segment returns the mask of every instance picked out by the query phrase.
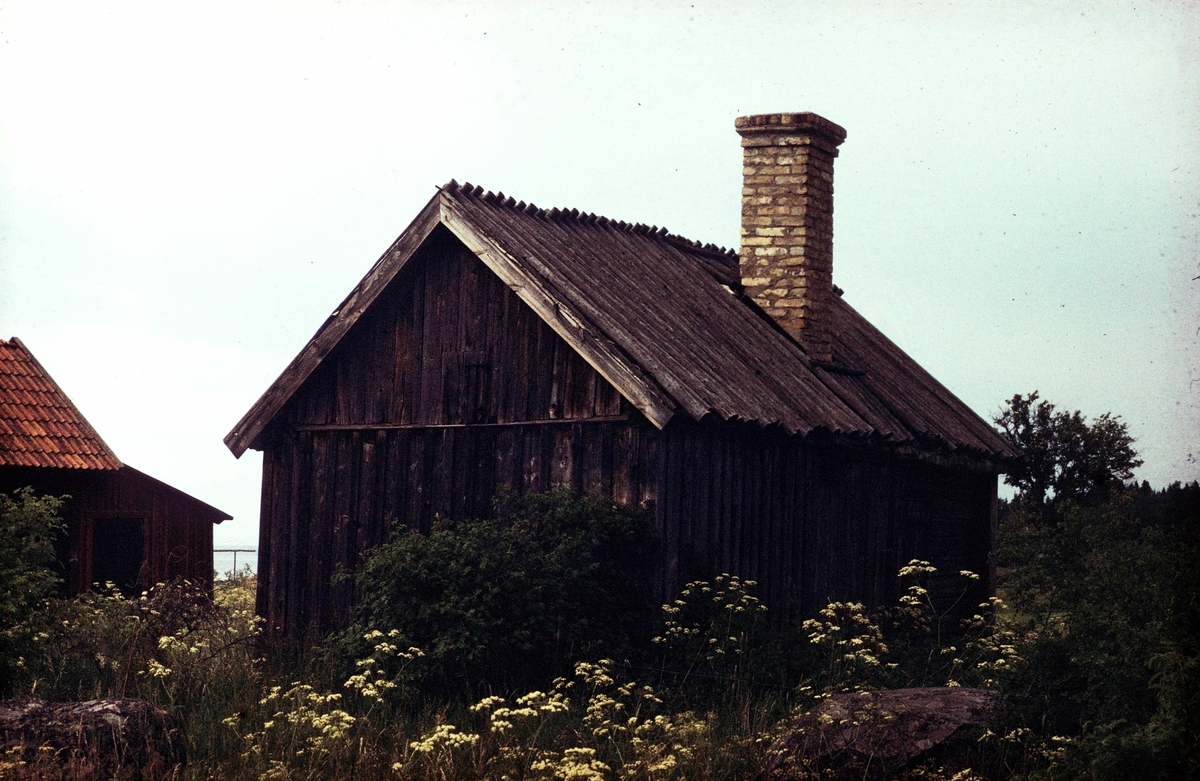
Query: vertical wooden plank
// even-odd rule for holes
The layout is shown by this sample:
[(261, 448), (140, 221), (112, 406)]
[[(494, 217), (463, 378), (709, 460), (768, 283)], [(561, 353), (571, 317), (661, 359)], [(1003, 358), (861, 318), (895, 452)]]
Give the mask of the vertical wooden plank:
[(405, 514), (407, 532), (418, 532), (424, 529), (425, 510), (428, 503), (425, 496), (428, 492), (425, 477), (425, 432), (421, 430), (406, 430), (398, 433), (404, 445), (401, 451), (403, 455), (403, 467), (406, 473), (407, 498), (407, 506)]
[(426, 282), (424, 301), (423, 327), (421, 333), (422, 351), (421, 376), (421, 415), (415, 422), (431, 424), (444, 422), (441, 412), (442, 391), (443, 353), (439, 329), (447, 326), (441, 320), (444, 313), (445, 293), (440, 272), (441, 254), (431, 250), (424, 267)]
[(486, 400), (482, 422), (494, 423), (499, 421), (501, 406), (499, 398), (501, 380), (505, 378), (509, 368), (507, 364), (501, 364), (497, 357), (503, 353), (503, 346), (510, 336), (504, 329), (504, 314), (505, 308), (503, 292), (499, 287), (499, 279), (490, 270), (486, 270), (481, 278), (481, 294), (486, 310), (484, 325), (484, 333), (480, 346), (487, 354), (487, 384), (489, 391)]
[(581, 426), (583, 439), (582, 448), (582, 468), (581, 491), (586, 494), (597, 494), (601, 492), (602, 479), (601, 474), (602, 443), (601, 436), (601, 428), (596, 425)]
[(571, 464), (569, 485), (572, 491), (580, 494), (583, 490), (583, 457), (584, 447), (583, 426), (577, 423), (571, 425), (568, 435), (568, 445), (570, 449)]
[(694, 495), (693, 503), (694, 511), (686, 520), (692, 529), (692, 545), (700, 569), (694, 574), (708, 578), (718, 573), (711, 572), (715, 565), (711, 540), (712, 514), (712, 496), (714, 480), (711, 457), (713, 450), (714, 438), (710, 428), (697, 426), (693, 432), (693, 451), (691, 459), (693, 466), (693, 475), (687, 490)]
[(359, 452), (361, 448), (361, 434), (356, 431), (338, 433), (331, 442), (331, 450), (335, 453), (332, 508), (327, 561), (322, 569), (323, 586), (326, 590), (322, 605), (320, 628), (322, 633), (341, 626), (342, 620), (349, 612), (351, 589), (350, 582), (340, 579), (334, 582), (335, 574), (352, 569), (354, 562), (356, 520), (354, 516), (358, 482)]
[(801, 598), (801, 580), (802, 566), (799, 553), (801, 528), (803, 520), (799, 513), (802, 507), (802, 497), (798, 489), (800, 480), (799, 471), (800, 452), (794, 440), (790, 440), (787, 445), (787, 454), (784, 477), (786, 482), (784, 493), (784, 522), (786, 526), (786, 540), (784, 558), (787, 574), (785, 596), (788, 607), (789, 618), (796, 618), (794, 612), (799, 606)]
[(473, 471), (474, 489), (471, 514), (476, 517), (491, 517), (495, 514), (493, 505), (498, 483), (501, 483), (503, 473), (498, 471), (496, 454), (498, 450), (498, 436), (501, 430), (493, 429), (480, 429), (477, 433), (479, 440), (475, 452), (475, 467)]
[(498, 430), (496, 434), (493, 462), (494, 476), (492, 480), (516, 491), (520, 481), (514, 477), (514, 473), (520, 471), (520, 454), (514, 446), (514, 439), (517, 431), (509, 426)]
[(637, 447), (634, 437), (633, 427), (625, 424), (612, 425), (613, 437), (613, 456), (611, 472), (611, 495), (616, 501), (626, 504), (635, 504), (637, 500), (635, 471), (637, 466)]
[(373, 532), (369, 545), (376, 546), (389, 541), (393, 533), (402, 533), (402, 529), (407, 527), (407, 498), (408, 458), (406, 432), (400, 431), (380, 432), (380, 437), (386, 444), (386, 450), (377, 442), (377, 452), (386, 452), (386, 458), (377, 466), (384, 492), (378, 512), (378, 523)]
[[(381, 480), (377, 472), (378, 462), (384, 459), (386, 452), (380, 446), (387, 447), (382, 431), (372, 435), (365, 435), (361, 444), (357, 499), (354, 519), (355, 523), (354, 544), (350, 549), (346, 568), (348, 573), (355, 574), (360, 570), (367, 551), (373, 546), (378, 535), (376, 530), (382, 521), (379, 517), (382, 503), (386, 496), (385, 481)], [(357, 582), (352, 580), (348, 584), (350, 592), (350, 604), (359, 603), (361, 590)]]
[(494, 421), (505, 423), (515, 420), (514, 413), (514, 397), (520, 381), (519, 367), (516, 363), (518, 352), (517, 346), (519, 334), (517, 322), (517, 315), (520, 305), (515, 295), (496, 279), (492, 286), (492, 296), (498, 308), (498, 324), (492, 332), (497, 342), (493, 357), (493, 385), (495, 389), (495, 406)]
[(572, 459), (572, 438), (573, 428), (569, 426), (557, 426), (544, 426), (551, 439), (550, 448), (551, 452), (549, 482), (549, 487), (570, 486), (572, 473), (574, 469)]
[(709, 496), (709, 516), (706, 523), (705, 537), (713, 575), (721, 573), (721, 558), (722, 532), (726, 519), (726, 485), (725, 454), (727, 446), (727, 439), (723, 431), (717, 430), (710, 438), (710, 444), (705, 455), (708, 462), (708, 470), (710, 475)]
[(425, 383), (425, 317), (428, 307), (428, 272), (427, 253), (422, 253), (419, 265), (414, 269), (412, 281), (412, 302), (409, 320), (406, 324), (404, 364), (405, 380), (405, 396), (402, 402), (401, 424), (427, 422), (430, 418), (425, 409), (424, 395)]
[(443, 432), (435, 428), (420, 432), (421, 458), (420, 504), (419, 521), (421, 534), (429, 534), (434, 518), (440, 508), (439, 497), (445, 471), (442, 462), (443, 455), (442, 438)]
[(324, 607), (328, 580), (330, 537), (333, 522), (330, 483), (336, 469), (336, 448), (330, 448), (329, 437), (323, 434), (313, 436), (312, 469), (310, 483), (312, 490), (307, 564), (303, 611), (305, 620), (303, 631), (306, 638), (313, 641), (319, 638), (328, 609)]
[(409, 358), (412, 312), (412, 283), (414, 276), (409, 269), (391, 283), (391, 294), (392, 308), (388, 316), (391, 329), (390, 341), (391, 352), (381, 356), (379, 360), (389, 360), (391, 365), (391, 393), (384, 401), (388, 406), (384, 421), (391, 424), (402, 424), (409, 418), (405, 410), (412, 401), (406, 397), (409, 391)]
[(722, 569), (726, 572), (734, 572), (740, 561), (742, 545), (742, 538), (745, 525), (745, 493), (744, 489), (745, 469), (745, 436), (740, 434), (732, 442), (732, 451), (730, 455), (731, 467), (731, 492), (730, 503), (731, 511)]
[(661, 446), (662, 436), (658, 429), (643, 421), (637, 425), (638, 441), (638, 461), (640, 465), (641, 475), (637, 482), (643, 504), (655, 506), (655, 513), (661, 503), (658, 499), (662, 493), (662, 453)]
[(700, 476), (697, 469), (696, 444), (697, 433), (694, 426), (686, 426), (678, 432), (680, 444), (679, 511), (679, 538), (680, 566), (679, 575), (680, 583), (692, 580), (695, 572), (698, 542), (694, 535), (700, 509), (697, 499)]
[(257, 575), (256, 612), (259, 616), (270, 616), (269, 595), (274, 575), (273, 570), (276, 547), (274, 543), (278, 536), (280, 524), (275, 517), (280, 500), (277, 483), (280, 478), (281, 466), (278, 462), (281, 450), (277, 447), (268, 449), (263, 453), (260, 504)]
[(551, 385), (553, 366), (553, 336), (542, 321), (534, 316), (531, 361), (527, 373), (530, 394), (525, 420), (547, 419), (550, 417), (551, 393)]
[(518, 302), (510, 304), (513, 319), (512, 327), (515, 338), (512, 352), (508, 357), (511, 369), (509, 406), (505, 411), (509, 421), (529, 420), (528, 410), (534, 383), (529, 370), (535, 337), (536, 317), (528, 307)]
[(627, 433), (629, 441), (630, 462), (628, 466), (630, 477), (630, 502), (649, 509), (655, 502), (657, 487), (657, 466), (654, 462), (656, 455), (655, 445), (657, 430), (643, 423), (628, 422), (617, 425)]
[(548, 404), (546, 418), (551, 419), (558, 419), (564, 417), (566, 390), (566, 379), (567, 355), (571, 349), (557, 334), (548, 333), (545, 346), (548, 352), (549, 384)]
[[(267, 575), (266, 585), (260, 580), (258, 588), (258, 614), (266, 619), (268, 629), (287, 625), (287, 588), (294, 563), (295, 507), (298, 476), (303, 474), (297, 454), (298, 438), (293, 432), (268, 451), (277, 464), (272, 479), (272, 490), (275, 495), (269, 523), (271, 528), (268, 555), (264, 558), (263, 551), (259, 550), (258, 571)], [(264, 452), (264, 463), (269, 454)]]
[(664, 549), (668, 552), (666, 573), (669, 585), (668, 593), (676, 593), (682, 584), (681, 558), (682, 554), (681, 520), (683, 497), (684, 449), (679, 430), (675, 427), (664, 439), (666, 470), (664, 485), (665, 490), (663, 498), (665, 515)]
[(613, 386), (593, 371), (596, 397), (595, 408), (597, 416), (617, 415), (621, 413), (621, 404), (622, 398)]
[(613, 496), (613, 475), (615, 458), (614, 435), (614, 425), (610, 423), (598, 423), (600, 442), (600, 476), (599, 493), (605, 496)]
[(554, 454), (554, 448), (553, 427), (542, 425), (535, 427), (538, 443), (539, 473), (537, 483), (540, 487), (536, 490), (546, 491), (552, 487), (551, 478), (552, 465)]

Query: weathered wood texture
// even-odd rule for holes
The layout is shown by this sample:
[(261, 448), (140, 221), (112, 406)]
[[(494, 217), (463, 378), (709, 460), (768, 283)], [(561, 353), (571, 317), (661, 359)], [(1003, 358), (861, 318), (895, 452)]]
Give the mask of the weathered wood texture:
[(129, 466), (116, 470), (89, 470), (12, 467), (0, 468), (0, 493), (31, 485), (38, 494), (70, 495), (59, 512), (66, 524), (66, 532), (58, 549), (64, 590), (69, 596), (91, 588), (93, 529), (98, 520), (125, 518), (141, 520), (143, 546), (138, 585), (143, 588), (175, 578), (186, 578), (211, 590), (213, 577), (212, 525), (228, 516)]
[(639, 413), (478, 259), (444, 231), (437, 231), (281, 411), (265, 434), (258, 609), (273, 627), (308, 641), (345, 622), (356, 599), (352, 581), (331, 582), (336, 571), (356, 569), (364, 552), (398, 530), (428, 531), (434, 518), (488, 515), (497, 485), (533, 492), (564, 485), (652, 508), (665, 545), (660, 590), (666, 596), (688, 579), (729, 572), (761, 581), (760, 594), (775, 608), (810, 612), (832, 598), (878, 602), (895, 598), (895, 571), (911, 558), (927, 558), (947, 571), (986, 570), (988, 510), (995, 475), (900, 458), (886, 449), (838, 445), (751, 424), (677, 418), (660, 431)]
[(353, 328), (351, 333), (309, 378), (272, 424), (277, 428), (321, 428), (341, 426), (483, 424), (538, 420), (577, 419), (624, 414), (620, 395), (483, 264), (444, 230), (440, 228)]

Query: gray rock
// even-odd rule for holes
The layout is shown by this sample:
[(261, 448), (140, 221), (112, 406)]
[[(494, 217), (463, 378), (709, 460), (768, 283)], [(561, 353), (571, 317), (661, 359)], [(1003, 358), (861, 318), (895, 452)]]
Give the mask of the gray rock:
[(763, 768), (762, 778), (775, 780), (812, 778), (819, 772), (823, 778), (887, 779), (943, 747), (961, 727), (980, 727), (999, 704), (998, 696), (984, 689), (927, 687), (884, 691), (835, 694), (794, 721), (769, 752)]

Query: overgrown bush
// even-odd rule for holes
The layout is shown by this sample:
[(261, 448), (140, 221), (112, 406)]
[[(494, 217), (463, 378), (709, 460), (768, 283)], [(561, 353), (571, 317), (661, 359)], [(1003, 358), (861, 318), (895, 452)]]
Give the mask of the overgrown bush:
[(370, 630), (398, 631), (404, 643), (423, 648), (435, 682), (444, 691), (466, 692), (480, 687), (504, 690), (537, 685), (571, 669), (575, 660), (605, 657), (627, 658), (652, 635), (651, 576), (657, 555), (655, 529), (647, 513), (604, 498), (558, 490), (543, 494), (506, 495), (499, 501), (495, 519), (439, 520), (429, 535), (405, 534), (371, 551), (359, 576), (363, 597), (355, 628), (339, 641), (343, 648), (356, 649), (356, 639)]
[(1008, 619), (1022, 639), (1021, 661), (1004, 682), (1004, 689), (1020, 709), (1024, 723), (1043, 735), (1063, 736), (1063, 751), (1056, 761), (1069, 775), (1102, 779), (1196, 777), (1200, 772), (1200, 566), (1200, 485), (1162, 493), (1159, 501), (1127, 491), (1084, 506), (1068, 500), (1051, 505), (1018, 506), (1011, 514), (1001, 536), (999, 563), (1010, 570), (1004, 585), (1015, 612)]
[(58, 514), (63, 499), (50, 496), (39, 496), (30, 488), (22, 488), (9, 495), (0, 493), (0, 697), (10, 695), (28, 660), (38, 654), (37, 642), (48, 620), (47, 601), (60, 582), (52, 569), (55, 559), (55, 541), (64, 526)]
[[(231, 714), (249, 708), (261, 698), (262, 670), (255, 647), (259, 622), (249, 610), (215, 604), (204, 590), (184, 581), (158, 585), (136, 597), (127, 598), (117, 590), (84, 593), (70, 599), (49, 598), (42, 603), (43, 619), (15, 683), (14, 695), (54, 701), (72, 701), (117, 697), (138, 698), (161, 706), (182, 718), (190, 742), (189, 756), (201, 765), (238, 755), (238, 738), (221, 722)], [(234, 598), (240, 602), (242, 593), (254, 587), (243, 581)]]

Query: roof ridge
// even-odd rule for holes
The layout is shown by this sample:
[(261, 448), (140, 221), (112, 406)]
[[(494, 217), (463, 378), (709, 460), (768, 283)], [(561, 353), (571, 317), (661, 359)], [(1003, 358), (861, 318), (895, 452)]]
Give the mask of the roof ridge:
[(667, 228), (641, 223), (630, 223), (587, 212), (581, 212), (577, 209), (541, 208), (530, 202), (518, 201), (500, 191), (494, 192), (468, 182), (460, 184), (452, 178), (448, 183), (439, 189), (454, 194), (477, 199), (490, 204), (513, 210), (542, 219), (559, 222), (567, 221), (612, 228), (635, 235), (664, 240), (678, 247), (727, 260), (737, 261), (738, 255), (737, 250), (695, 240), (670, 232)]

